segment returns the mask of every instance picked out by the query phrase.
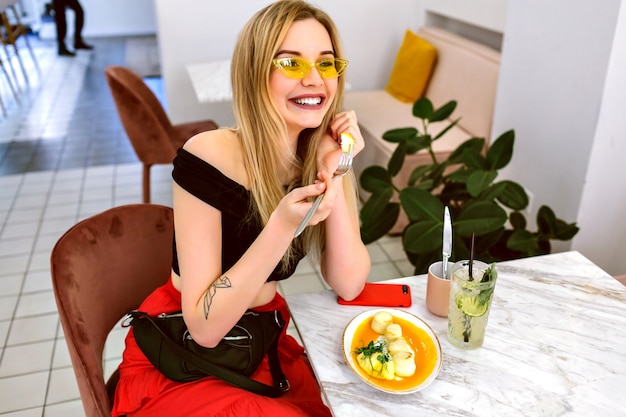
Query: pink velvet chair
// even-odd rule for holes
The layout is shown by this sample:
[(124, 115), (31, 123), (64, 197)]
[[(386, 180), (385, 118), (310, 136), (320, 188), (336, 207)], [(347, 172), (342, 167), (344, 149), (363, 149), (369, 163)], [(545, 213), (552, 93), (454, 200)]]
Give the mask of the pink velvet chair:
[(156, 288), (165, 283), (170, 276), (172, 253), (173, 225), (173, 213), (171, 208), (152, 204), (133, 204), (110, 209), (86, 219), (71, 227), (57, 242), (51, 253), (51, 273), (54, 291), (60, 317), (86, 416), (91, 417), (110, 416), (112, 398), (117, 380), (117, 370), (105, 384), (103, 368), (103, 349), (109, 333), (129, 311), (136, 309), (144, 298)]
[(119, 66), (110, 66), (105, 69), (105, 75), (113, 97), (121, 121), (138, 158), (143, 164), (143, 203), (150, 203), (150, 167), (155, 164), (167, 164), (172, 162), (178, 149), (192, 136), (203, 131), (216, 130), (217, 126), (213, 120), (208, 120), (172, 125), (159, 100), (139, 76), (129, 69)]

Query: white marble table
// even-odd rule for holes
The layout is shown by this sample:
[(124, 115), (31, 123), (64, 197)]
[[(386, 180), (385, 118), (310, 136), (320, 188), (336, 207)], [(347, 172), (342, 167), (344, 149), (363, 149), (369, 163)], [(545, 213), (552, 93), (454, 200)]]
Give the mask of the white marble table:
[(432, 315), (425, 307), (426, 276), (402, 278), (392, 281), (410, 284), (414, 304), (406, 310), (424, 319), (437, 332), (443, 351), (443, 365), (437, 379), (424, 390), (408, 395), (394, 395), (381, 392), (362, 382), (345, 364), (341, 351), (342, 331), (350, 319), (369, 307), (339, 306), (331, 291), (286, 296), (295, 324), (304, 344), (326, 400), (335, 416), (498, 416), (626, 416), (626, 288), (578, 252), (567, 252), (500, 263), (497, 268), (499, 274), (484, 344), (480, 349), (465, 351), (453, 347), (446, 339), (447, 319)]
[(230, 70), (231, 60), (223, 60), (211, 62), (194, 64), (188, 64), (186, 67), (199, 103), (227, 101), (232, 100), (232, 92), (230, 78)]

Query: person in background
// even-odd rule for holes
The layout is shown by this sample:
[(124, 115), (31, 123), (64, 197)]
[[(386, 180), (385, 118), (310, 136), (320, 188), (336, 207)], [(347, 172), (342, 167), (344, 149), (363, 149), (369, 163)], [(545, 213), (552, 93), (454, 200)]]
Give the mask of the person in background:
[(67, 25), (65, 11), (67, 7), (74, 11), (75, 17), (74, 42), (74, 49), (77, 50), (79, 49), (90, 50), (94, 47), (86, 43), (85, 43), (82, 37), (82, 31), (84, 24), (84, 11), (78, 0), (53, 0), (54, 15), (57, 33), (58, 55), (61, 56), (75, 56), (75, 52), (70, 51), (65, 44), (65, 39), (67, 31)]
[[(247, 309), (258, 311), (280, 310), (287, 323), (290, 318), (285, 300), (277, 291), (279, 281), (289, 278), (307, 253), (319, 264), (323, 280), (343, 299), (352, 300), (361, 293), (370, 271), (370, 257), (360, 235), (355, 178), (352, 172), (337, 180), (332, 179), (341, 155), (340, 135), (347, 132), (354, 138), (355, 155), (363, 149), (364, 143), (354, 111), (341, 111), (346, 65), (335, 25), (326, 13), (303, 0), (279, 0), (255, 13), (239, 35), (232, 58), (231, 77), (236, 127), (204, 132), (193, 137), (177, 152), (172, 175), (174, 180), (173, 203), (175, 234), (174, 263), (169, 281), (148, 296), (138, 309), (153, 315), (181, 310), (190, 335), (200, 345), (213, 348), (239, 320)], [(132, 331), (128, 333), (112, 412), (113, 416), (257, 417), (330, 416), (330, 411), (322, 401), (317, 382), (304, 355), (304, 350), (284, 327), (279, 340), (279, 359), (291, 388), (279, 398), (265, 397), (231, 385), (211, 376), (185, 383), (170, 380), (151, 364), (137, 345)], [(319, 207), (301, 235), (294, 238), (294, 233), (312, 205), (312, 199), (325, 192)], [(272, 381), (266, 357), (251, 378), (268, 383)]]

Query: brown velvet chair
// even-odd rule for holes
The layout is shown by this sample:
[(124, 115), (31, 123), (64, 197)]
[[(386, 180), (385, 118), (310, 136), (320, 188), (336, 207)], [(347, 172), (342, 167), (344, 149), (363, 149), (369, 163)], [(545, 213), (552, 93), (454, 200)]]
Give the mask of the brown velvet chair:
[(167, 164), (172, 162), (178, 149), (192, 136), (200, 132), (218, 128), (214, 121), (209, 120), (172, 125), (159, 100), (150, 89), (136, 73), (124, 67), (118, 66), (110, 66), (105, 69), (105, 75), (109, 86), (120, 118), (127, 135), (139, 159), (143, 164), (143, 203), (150, 203), (150, 167), (155, 164)]
[(117, 380), (117, 370), (105, 385), (103, 370), (103, 350), (108, 334), (129, 311), (137, 308), (142, 300), (157, 287), (165, 283), (170, 276), (172, 253), (173, 225), (173, 213), (171, 208), (153, 204), (131, 204), (110, 209), (86, 219), (71, 227), (57, 242), (51, 253), (51, 274), (56, 301), (85, 412), (86, 417), (102, 417), (111, 415), (112, 398)]

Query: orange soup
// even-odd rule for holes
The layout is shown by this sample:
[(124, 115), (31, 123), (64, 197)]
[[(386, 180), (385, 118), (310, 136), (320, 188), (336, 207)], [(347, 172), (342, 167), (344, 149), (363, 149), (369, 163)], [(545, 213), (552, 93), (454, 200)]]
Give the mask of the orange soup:
[(403, 336), (407, 342), (415, 352), (416, 368), (415, 374), (410, 377), (403, 378), (396, 376), (394, 380), (386, 380), (372, 377), (360, 368), (356, 359), (356, 349), (366, 346), (371, 341), (375, 341), (381, 336), (371, 328), (371, 322), (373, 317), (363, 321), (357, 328), (354, 334), (351, 346), (351, 351), (356, 368), (362, 377), (369, 380), (382, 388), (390, 390), (406, 390), (417, 386), (426, 380), (436, 367), (437, 361), (437, 350), (433, 341), (426, 331), (410, 323), (409, 321), (393, 316), (393, 323), (401, 325)]

